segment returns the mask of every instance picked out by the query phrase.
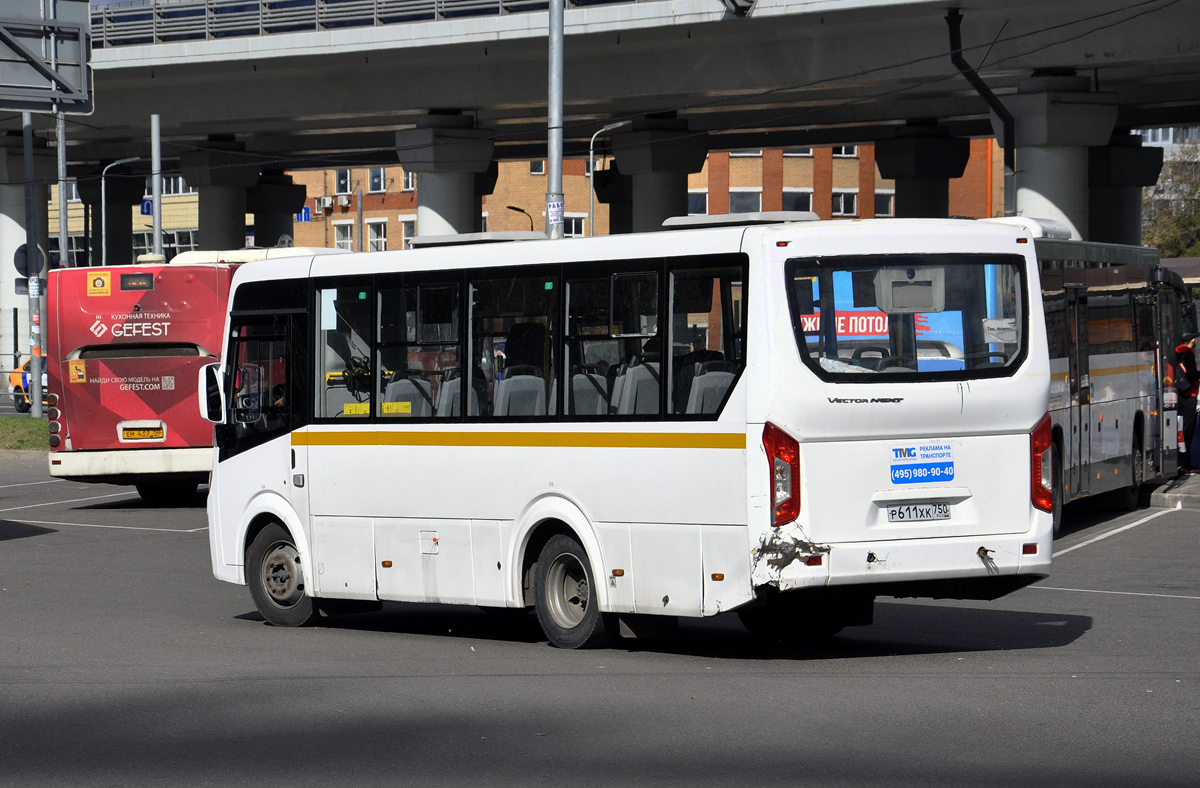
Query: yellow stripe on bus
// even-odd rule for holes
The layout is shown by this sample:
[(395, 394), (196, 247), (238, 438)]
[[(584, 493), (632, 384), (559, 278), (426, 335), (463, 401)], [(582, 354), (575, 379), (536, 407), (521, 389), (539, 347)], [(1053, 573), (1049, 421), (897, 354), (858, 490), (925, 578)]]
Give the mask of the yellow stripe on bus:
[(673, 433), (496, 432), (372, 431), (320, 431), (316, 432), (296, 432), (291, 435), (293, 446), (415, 446), (609, 448), (734, 449), (744, 450), (747, 446), (745, 433), (723, 433), (707, 434)]

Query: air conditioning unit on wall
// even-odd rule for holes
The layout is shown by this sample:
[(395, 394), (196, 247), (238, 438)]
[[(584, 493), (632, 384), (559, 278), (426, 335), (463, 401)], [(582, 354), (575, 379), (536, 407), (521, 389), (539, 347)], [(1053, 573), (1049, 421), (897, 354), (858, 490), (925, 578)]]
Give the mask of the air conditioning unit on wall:
[(339, 207), (349, 207), (349, 196), (345, 195), (338, 195), (337, 200)]
[(324, 213), (326, 209), (330, 208), (332, 205), (332, 198), (320, 196), (315, 198), (315, 208), (314, 213), (319, 215)]

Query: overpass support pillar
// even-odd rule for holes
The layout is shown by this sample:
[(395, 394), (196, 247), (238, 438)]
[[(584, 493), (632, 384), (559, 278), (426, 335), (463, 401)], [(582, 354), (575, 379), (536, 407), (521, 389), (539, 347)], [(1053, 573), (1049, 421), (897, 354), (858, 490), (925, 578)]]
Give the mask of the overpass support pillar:
[(1109, 146), (1092, 148), (1089, 152), (1089, 240), (1101, 242), (1140, 245), (1142, 241), (1142, 188), (1156, 184), (1163, 164), (1163, 149), (1158, 147), (1142, 147), (1141, 136), (1134, 134), (1114, 134)]
[(279, 172), (264, 172), (259, 176), (258, 182), (246, 192), (246, 209), (254, 215), (254, 237), (256, 246), (267, 247), (279, 246), (281, 240), (285, 240), (284, 246), (293, 246), (294, 215), (302, 210), (306, 196), (306, 186), (294, 184), (292, 177)]
[[(947, 129), (939, 126), (913, 124), (901, 129), (894, 139), (878, 141), (875, 146), (875, 159), (883, 178), (895, 180), (895, 216), (903, 218), (942, 218), (949, 215), (949, 179), (962, 177), (970, 154), (970, 140), (950, 137)], [(869, 199), (872, 195), (860, 195), (860, 199)]]
[(670, 217), (687, 215), (688, 174), (701, 171), (707, 154), (707, 141), (702, 137), (689, 134), (686, 119), (649, 117), (634, 121), (631, 131), (613, 135), (614, 158), (621, 173), (632, 177), (632, 232), (645, 232), (661, 229), (663, 221)]
[(92, 233), (101, 237), (97, 251), (90, 264), (99, 266), (106, 255), (108, 265), (130, 265), (133, 261), (133, 231), (132, 206), (140, 204), (145, 194), (145, 172), (132, 177), (126, 168), (114, 167), (104, 179), (105, 206), (102, 211), (100, 170), (92, 177), (81, 178), (77, 183), (81, 200), (90, 207), (92, 219)]
[[(15, 369), (18, 365), (17, 355), (29, 355), (31, 329), (28, 318), (29, 296), (15, 294), (14, 283), (18, 276), (13, 263), (16, 250), (26, 242), (26, 225), (24, 183), (25, 179), (22, 136), (18, 135), (0, 139), (0, 244), (0, 360), (0, 369)], [(48, 252), (48, 187), (40, 184), (35, 191), (35, 206), (37, 211), (38, 245)], [(55, 176), (53, 156), (44, 149), (35, 149), (35, 175), (43, 184)], [(46, 281), (43, 277), (41, 315), (46, 316), (45, 285)], [(16, 335), (13, 334), (13, 309), (17, 312)], [(41, 343), (44, 353), (47, 342), (43, 333)]]
[(475, 174), (489, 172), (494, 146), (493, 133), (488, 130), (475, 129), (473, 118), (460, 114), (432, 114), (420, 119), (416, 128), (396, 132), (397, 155), (405, 170), (417, 173), (417, 236), (430, 236), (476, 232), (481, 215)]
[(632, 177), (622, 174), (614, 159), (607, 169), (595, 171), (595, 182), (596, 197), (599, 202), (608, 205), (608, 235), (633, 233), (633, 196)]
[[(1015, 119), (1017, 152), (1016, 199), (1017, 212), (1025, 217), (1051, 219), (1068, 226), (1074, 239), (1089, 239), (1088, 177), (1089, 147), (1106, 146), (1113, 131), (1118, 111), (1116, 94), (1089, 92), (1090, 79), (1067, 72), (1035, 72), (1033, 76), (1020, 80), (1017, 94), (1005, 98), (1004, 102)], [(991, 122), (999, 137), (1002, 126), (994, 112)]]
[(247, 164), (245, 154), (232, 147), (184, 153), (180, 158), (184, 179), (198, 191), (199, 238), (197, 243), (202, 250), (222, 250), (239, 249), (245, 246), (245, 215), (247, 211), (247, 189), (255, 185), (258, 177), (258, 166)]

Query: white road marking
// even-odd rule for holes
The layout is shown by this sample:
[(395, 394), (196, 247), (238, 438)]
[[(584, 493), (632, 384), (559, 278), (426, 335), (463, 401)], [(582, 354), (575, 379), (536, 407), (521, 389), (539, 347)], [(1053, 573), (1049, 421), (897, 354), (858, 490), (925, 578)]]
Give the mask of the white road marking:
[(1162, 598), (1196, 600), (1200, 600), (1200, 596), (1174, 595), (1134, 592), (1112, 591), (1089, 589), (1054, 587), (1036, 585), (1030, 587), (1046, 590), (1053, 590), (1075, 592), (1104, 594), (1123, 595)]
[(1180, 510), (1179, 509), (1165, 509), (1151, 514), (1130, 524), (1117, 528), (1088, 540), (1064, 549), (1052, 553), (1052, 558), (1057, 558), (1068, 553), (1141, 525), (1163, 515)]
[(58, 505), (70, 503), (134, 495), (137, 493), (123, 492), (118, 493), (87, 497), (83, 498), (47, 502), (0, 509), (0, 513), (22, 510), (24, 509)]
[(208, 530), (207, 526), (191, 529), (175, 529), (97, 524), (44, 521), (22, 520), (22, 522), (27, 524), (65, 526), (91, 528), (132, 530), (145, 531), (152, 531), (174, 533), (194, 533)]
[(0, 485), (0, 489), (14, 487), (38, 485), (56, 483), (61, 483), (66, 480), (58, 479), (54, 479), (50, 480), (34, 482), (8, 484), (4, 485)]

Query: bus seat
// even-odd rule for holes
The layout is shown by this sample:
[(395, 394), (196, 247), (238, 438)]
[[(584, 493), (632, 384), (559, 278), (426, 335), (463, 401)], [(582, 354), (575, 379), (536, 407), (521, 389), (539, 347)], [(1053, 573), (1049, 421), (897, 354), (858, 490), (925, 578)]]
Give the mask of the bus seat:
[(545, 382), (540, 376), (524, 374), (504, 378), (496, 382), (494, 390), (493, 416), (527, 416), (544, 415), (546, 411), (546, 397)]
[(692, 351), (676, 358), (674, 368), (675, 376), (672, 394), (672, 412), (686, 412), (693, 379), (697, 375), (700, 364), (711, 362), (724, 362), (724, 357), (721, 351), (703, 349)]
[(426, 380), (403, 377), (402, 373), (396, 372), (384, 392), (384, 402), (406, 402), (410, 404), (410, 417), (428, 417), (433, 415), (432, 388), (430, 382)]
[[(443, 418), (455, 417), (460, 416), (462, 383), (463, 379), (459, 376), (444, 380), (439, 388), (435, 413), (436, 417)], [(468, 401), (468, 416), (479, 416), (479, 401), (477, 393), (473, 392)]]
[(607, 394), (607, 381), (605, 377), (596, 373), (579, 373), (572, 376), (571, 394), (573, 401), (571, 411), (572, 415), (602, 415), (609, 413), (609, 402)]
[(707, 414), (716, 413), (724, 399), (728, 390), (736, 375), (731, 371), (703, 369), (708, 365), (696, 365), (702, 369), (693, 377), (687, 405), (686, 413), (693, 414)]
[(659, 413), (659, 403), (660, 379), (658, 362), (641, 362), (637, 359), (630, 365), (625, 375), (625, 380), (617, 413), (622, 415), (655, 414)]
[(612, 382), (611, 391), (609, 398), (609, 413), (614, 414), (618, 414), (624, 388), (626, 369), (626, 364), (610, 366), (608, 373)]

